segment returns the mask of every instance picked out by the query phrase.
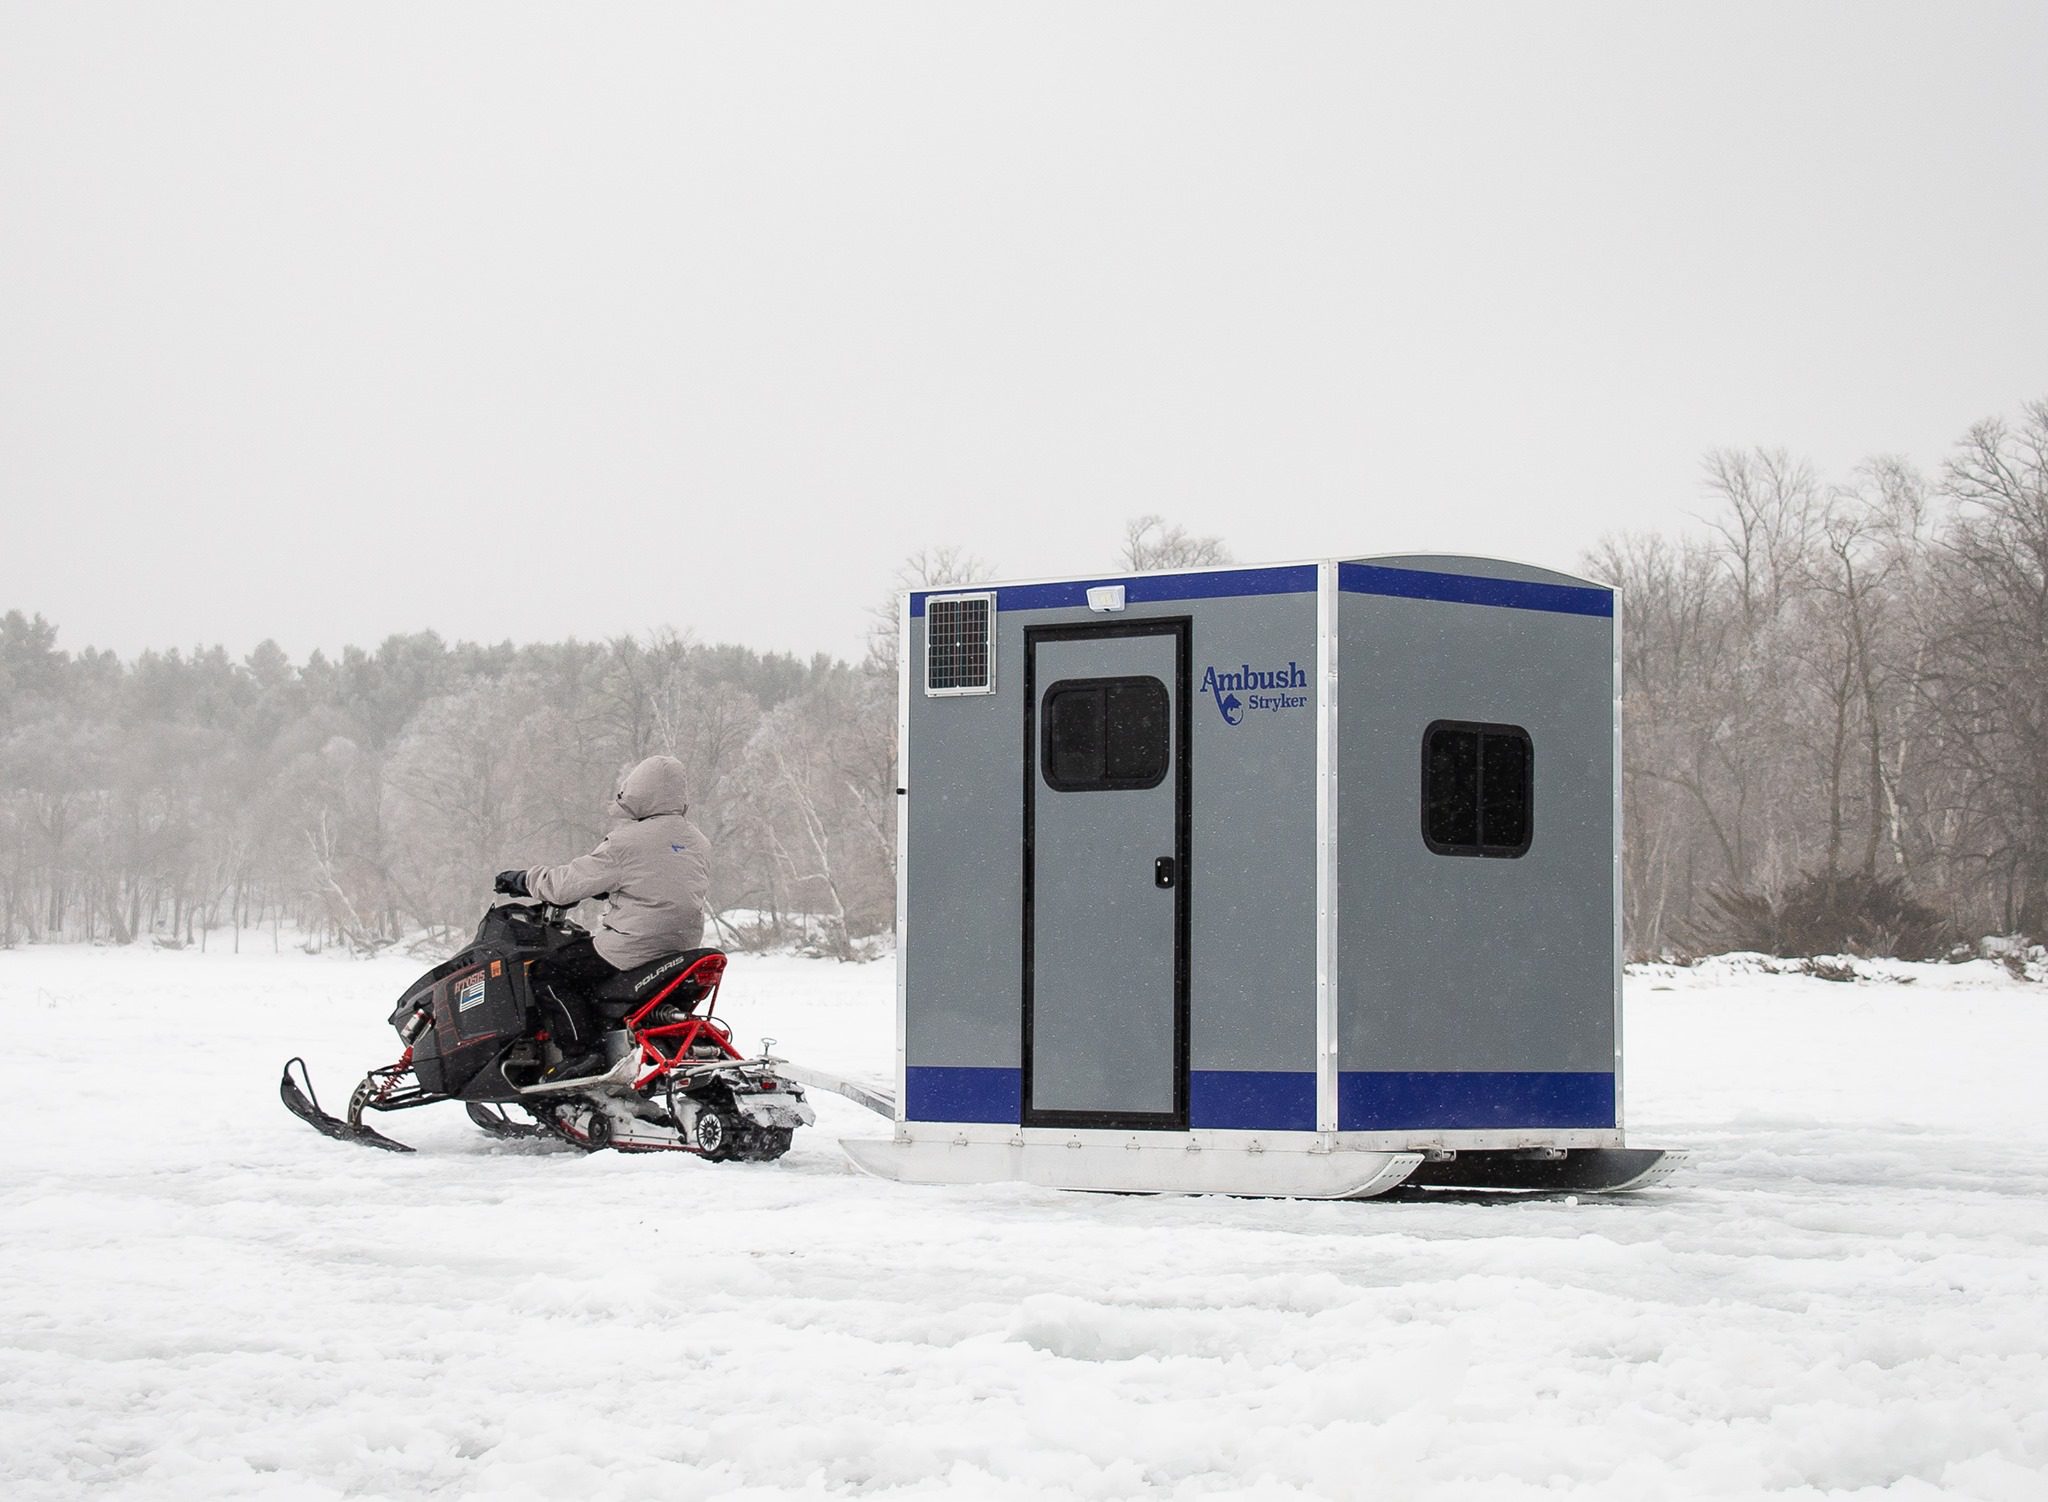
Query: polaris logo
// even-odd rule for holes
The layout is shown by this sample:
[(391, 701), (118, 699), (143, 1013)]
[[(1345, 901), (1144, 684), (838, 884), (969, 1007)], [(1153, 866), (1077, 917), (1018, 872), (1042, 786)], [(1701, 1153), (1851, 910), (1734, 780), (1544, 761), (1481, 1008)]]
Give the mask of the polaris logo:
[(1307, 690), (1307, 675), (1294, 660), (1283, 669), (1269, 671), (1253, 669), (1248, 663), (1233, 671), (1219, 672), (1213, 665), (1205, 668), (1199, 691), (1212, 697), (1225, 722), (1233, 726), (1241, 724), (1249, 711), (1273, 712), (1304, 707), (1308, 701), (1306, 693), (1294, 693), (1289, 690)]

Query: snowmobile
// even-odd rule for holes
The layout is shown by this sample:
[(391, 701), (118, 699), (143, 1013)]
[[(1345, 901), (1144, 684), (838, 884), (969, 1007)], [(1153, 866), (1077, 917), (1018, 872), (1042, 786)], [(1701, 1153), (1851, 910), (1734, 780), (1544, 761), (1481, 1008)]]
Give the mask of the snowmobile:
[(773, 1056), (743, 1057), (728, 1025), (714, 1015), (727, 957), (714, 947), (686, 950), (625, 971), (579, 993), (604, 1024), (601, 1072), (572, 1080), (549, 1077), (565, 1056), (547, 1031), (538, 993), (566, 986), (546, 978), (546, 957), (585, 934), (560, 907), (511, 903), (488, 908), (469, 947), (428, 971), (404, 993), (389, 1017), (403, 1048), (396, 1063), (370, 1070), (354, 1090), (343, 1118), (322, 1110), (301, 1057), (286, 1062), (279, 1089), (287, 1109), (329, 1137), (398, 1152), (413, 1150), (365, 1124), (365, 1113), (398, 1111), (449, 1100), (462, 1101), (475, 1125), (496, 1138), (555, 1138), (585, 1150), (680, 1151), (713, 1160), (773, 1161), (789, 1149), (795, 1129), (816, 1120), (800, 1086), (779, 1072)]

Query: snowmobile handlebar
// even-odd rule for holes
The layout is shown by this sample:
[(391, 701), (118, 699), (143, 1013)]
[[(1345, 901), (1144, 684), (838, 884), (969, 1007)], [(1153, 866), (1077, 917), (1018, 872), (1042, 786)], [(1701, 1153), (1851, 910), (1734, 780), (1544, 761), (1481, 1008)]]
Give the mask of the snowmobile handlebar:
[(574, 910), (575, 904), (558, 904), (528, 896), (510, 896), (506, 894), (498, 894), (506, 900), (490, 904), (490, 908), (505, 907), (518, 907), (530, 909), (539, 913), (543, 921), (551, 922), (565, 920)]

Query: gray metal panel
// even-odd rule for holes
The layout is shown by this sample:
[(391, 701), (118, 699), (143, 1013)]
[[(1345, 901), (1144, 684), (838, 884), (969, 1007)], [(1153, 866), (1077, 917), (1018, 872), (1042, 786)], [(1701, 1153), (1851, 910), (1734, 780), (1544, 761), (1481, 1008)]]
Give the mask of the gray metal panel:
[[(1191, 845), (1191, 1064), (1196, 1072), (1243, 1070), (1312, 1071), (1315, 1067), (1316, 915), (1316, 595), (1303, 593), (1190, 602), (1193, 786)], [(1226, 722), (1217, 692), (1203, 688), (1210, 668), (1220, 683), (1247, 670), (1301, 685), (1245, 692), (1239, 724)]]
[[(1177, 714), (1168, 714), (1170, 753), (1166, 777), (1150, 789), (1058, 791), (1048, 784), (1042, 763), (1035, 768), (1033, 800), (1031, 1064), (1026, 1096), (1030, 1111), (1171, 1115), (1178, 1105), (1177, 990), (1178, 889), (1154, 884), (1154, 861), (1178, 857), (1179, 741)], [(1172, 707), (1179, 704), (1176, 635), (1152, 635), (1038, 640), (1033, 690), (1042, 709), (1051, 690), (1065, 680), (1148, 676), (1161, 684)], [(1034, 736), (1043, 745), (1042, 719)]]
[[(1340, 1060), (1346, 1071), (1611, 1071), (1614, 1067), (1611, 618), (1346, 592), (1340, 599)], [(1497, 859), (1432, 854), (1420, 835), (1421, 743), (1426, 726), (1439, 718), (1512, 723), (1527, 728), (1535, 748), (1534, 839), (1526, 856)], [(1441, 560), (1441, 571), (1483, 576), (1479, 560)]]
[[(1022, 621), (997, 613), (996, 693), (983, 696), (926, 698), (914, 669), (908, 697), (906, 766), (907, 816), (903, 969), (906, 1062), (909, 1067), (1019, 1068), (1021, 1051), (1022, 767)], [(915, 665), (924, 650), (924, 619), (909, 620), (908, 647)]]

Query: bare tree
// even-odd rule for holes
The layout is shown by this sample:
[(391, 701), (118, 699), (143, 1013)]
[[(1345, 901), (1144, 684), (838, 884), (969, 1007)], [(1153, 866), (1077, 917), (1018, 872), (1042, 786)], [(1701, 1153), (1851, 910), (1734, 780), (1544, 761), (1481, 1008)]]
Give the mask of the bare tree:
[(860, 939), (887, 928), (893, 909), (893, 816), (885, 822), (880, 813), (890, 773), (875, 764), (893, 726), (893, 714), (864, 733), (848, 734), (862, 719), (863, 700), (879, 681), (877, 676), (841, 669), (767, 715), (747, 749), (741, 777), (756, 834), (793, 906), (806, 914), (823, 914), (825, 950), (841, 960), (858, 957)]
[(2004, 925), (2039, 934), (2048, 928), (2048, 400), (2027, 404), (2017, 426), (1995, 419), (1974, 426), (1944, 469), (1940, 488), (1958, 509), (1936, 552), (1929, 582), (1934, 607), (1927, 663), (1920, 682), (1924, 700), (1945, 731), (1943, 742), (1957, 772), (1945, 792), (1960, 853), (2001, 890)]
[(1741, 781), (1730, 773), (1740, 762), (1741, 718), (1728, 712), (1740, 624), (1720, 558), (1709, 545), (1639, 534), (1605, 540), (1582, 564), (1587, 573), (1619, 588), (1625, 615), (1623, 674), (1625, 881), (1626, 924), (1637, 953), (1656, 954), (1664, 948), (1673, 922), (1692, 912), (1707, 881), (1740, 872), (1746, 863)]
[(1860, 870), (1867, 877), (1876, 875), (1880, 851), (1889, 833), (1895, 867), (1906, 866), (1901, 794), (1894, 766), (1903, 767), (1907, 735), (1903, 702), (1912, 665), (1901, 639), (1925, 504), (1925, 484), (1911, 466), (1897, 459), (1878, 459), (1860, 467), (1854, 484), (1831, 492), (1820, 512), (1820, 543), (1813, 570), (1816, 612), (1832, 660), (1840, 665), (1833, 696), (1835, 732), (1830, 771), (1829, 874), (1838, 869), (1843, 837), (1847, 743), (1856, 740), (1861, 767), (1864, 834)]
[(1752, 623), (1777, 616), (1785, 595), (1807, 572), (1821, 514), (1820, 488), (1810, 465), (1781, 449), (1713, 450), (1704, 461), (1708, 489), (1720, 504), (1707, 523), (1723, 540), (1745, 621)]
[(1221, 537), (1192, 535), (1179, 525), (1169, 523), (1160, 515), (1148, 514), (1127, 520), (1120, 562), (1122, 567), (1131, 572), (1222, 565), (1235, 561)]
[(883, 673), (893, 681), (899, 662), (900, 609), (903, 596), (908, 592), (973, 584), (989, 579), (994, 573), (992, 564), (963, 548), (951, 545), (918, 551), (906, 558), (896, 571), (889, 591), (870, 609), (865, 665), (872, 671)]

